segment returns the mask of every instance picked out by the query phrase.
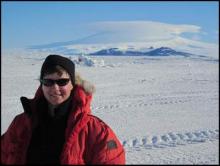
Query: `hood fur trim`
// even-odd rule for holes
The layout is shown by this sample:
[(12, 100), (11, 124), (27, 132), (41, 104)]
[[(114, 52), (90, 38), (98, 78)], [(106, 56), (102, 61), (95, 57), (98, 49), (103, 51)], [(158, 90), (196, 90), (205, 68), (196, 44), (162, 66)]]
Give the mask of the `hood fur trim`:
[(82, 89), (84, 89), (86, 93), (92, 94), (95, 93), (95, 86), (90, 82), (86, 80), (82, 79), (81, 75), (77, 72), (75, 74), (75, 84), (80, 86), (84, 88)]

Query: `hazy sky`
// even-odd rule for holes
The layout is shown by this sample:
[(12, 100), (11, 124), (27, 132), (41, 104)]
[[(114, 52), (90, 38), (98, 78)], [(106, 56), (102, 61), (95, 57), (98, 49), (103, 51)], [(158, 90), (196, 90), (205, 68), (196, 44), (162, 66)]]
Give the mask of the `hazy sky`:
[(44, 2), (40, 1), (36, 2), (32, 1), (26, 2), (11, 2), (3, 1), (1, 5), (2, 7), (1, 22), (2, 46), (5, 48), (12, 48), (27, 47), (31, 45), (45, 44), (54, 42), (76, 40), (93, 34), (91, 30), (88, 26), (91, 23), (111, 21), (111, 22), (136, 21), (151, 21), (177, 25), (185, 24), (200, 27), (200, 31), (195, 34), (193, 33), (183, 33), (184, 37), (196, 40), (214, 43), (218, 43), (219, 25), (219, 2), (215, 1), (199, 2), (177, 2), (179, 1), (174, 2), (170, 1), (164, 2), (134, 2), (129, 1), (127, 2), (110, 2), (106, 1), (98, 2), (79, 2), (81, 1), (75, 2)]

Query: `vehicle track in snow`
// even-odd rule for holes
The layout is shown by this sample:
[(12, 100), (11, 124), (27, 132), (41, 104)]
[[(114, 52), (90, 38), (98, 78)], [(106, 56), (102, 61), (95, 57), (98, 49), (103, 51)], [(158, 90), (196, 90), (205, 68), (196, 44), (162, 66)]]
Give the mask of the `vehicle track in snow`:
[(173, 131), (164, 134), (158, 135), (148, 135), (140, 137), (136, 137), (124, 140), (120, 140), (123, 146), (128, 150), (134, 150), (132, 149), (138, 150), (145, 149), (164, 148), (181, 146), (185, 146), (190, 144), (201, 143), (209, 141), (214, 141), (219, 139), (219, 130), (217, 129), (209, 129), (207, 130), (192, 131), (176, 132), (171, 132)]

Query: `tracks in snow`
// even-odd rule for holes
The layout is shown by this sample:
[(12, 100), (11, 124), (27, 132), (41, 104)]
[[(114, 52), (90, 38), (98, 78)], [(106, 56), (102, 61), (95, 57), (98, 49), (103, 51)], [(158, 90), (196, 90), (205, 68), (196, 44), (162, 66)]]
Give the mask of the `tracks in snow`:
[(126, 149), (128, 150), (133, 149), (140, 150), (141, 148), (148, 149), (158, 148), (175, 147), (181, 145), (186, 145), (196, 143), (202, 143), (208, 141), (214, 141), (219, 139), (219, 130), (217, 129), (213, 130), (208, 130), (192, 131), (179, 133), (171, 132), (161, 135), (152, 135), (135, 138), (133, 138), (125, 140), (121, 140), (121, 142)]
[[(108, 100), (108, 103), (103, 103), (105, 102), (99, 103), (103, 105), (94, 105), (92, 108), (93, 111), (101, 112), (102, 111), (106, 113), (114, 112), (118, 109), (120, 112), (132, 110), (138, 111), (140, 107), (141, 108), (153, 106), (160, 106), (162, 107), (166, 105), (184, 104), (207, 103), (207, 104), (212, 103), (218, 103), (219, 97), (217, 92), (211, 91), (213, 92), (203, 91), (194, 91), (190, 92), (183, 92), (163, 94), (161, 93), (144, 94), (136, 95), (130, 95), (118, 96), (112, 100)], [(160, 135), (149, 135), (122, 140), (120, 141), (127, 150), (133, 149), (137, 150), (146, 149), (163, 148), (181, 146), (179, 145), (185, 146), (190, 144), (201, 143), (209, 141), (215, 141), (219, 139), (219, 129), (204, 129), (204, 130), (177, 132), (170, 132)], [(130, 108), (128, 109), (121, 109), (123, 108)]]
[(183, 94), (179, 96), (161, 96), (161, 94), (152, 94), (144, 95), (136, 97), (126, 96), (130, 98), (131, 99), (126, 100), (120, 100), (119, 98), (119, 101), (112, 104), (108, 104), (100, 106), (92, 106), (91, 109), (95, 111), (98, 111), (103, 109), (108, 110), (116, 109), (121, 108), (136, 108), (152, 106), (157, 105), (163, 105), (178, 104), (182, 104), (192, 102), (196, 102), (200, 101), (204, 102), (208, 102), (211, 100), (218, 100), (218, 94), (216, 93), (212, 93), (211, 96), (207, 93), (201, 92), (196, 92), (198, 93), (193, 93)]

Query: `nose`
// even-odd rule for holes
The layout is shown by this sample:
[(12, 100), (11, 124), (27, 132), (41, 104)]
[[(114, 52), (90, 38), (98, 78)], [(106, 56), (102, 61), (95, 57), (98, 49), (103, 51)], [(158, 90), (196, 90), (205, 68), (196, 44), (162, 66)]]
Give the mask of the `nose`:
[(58, 86), (55, 82), (51, 87), (53, 89), (57, 89), (55, 90), (59, 89), (59, 84)]

